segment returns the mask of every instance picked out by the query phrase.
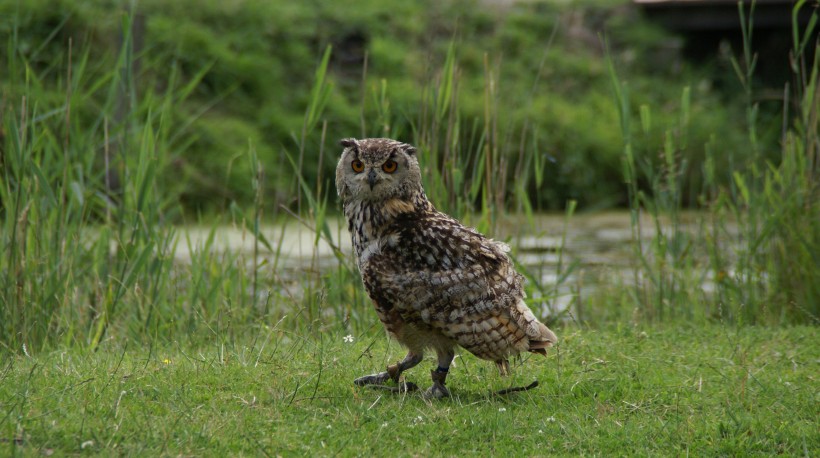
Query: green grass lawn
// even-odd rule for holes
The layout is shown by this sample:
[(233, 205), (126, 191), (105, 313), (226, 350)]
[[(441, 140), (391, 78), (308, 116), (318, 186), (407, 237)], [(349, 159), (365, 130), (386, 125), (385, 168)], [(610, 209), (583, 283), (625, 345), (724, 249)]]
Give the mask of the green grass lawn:
[[(306, 337), (262, 331), (254, 342), (198, 348), (119, 345), (108, 341), (95, 353), (67, 350), (29, 356), (4, 356), (0, 370), (0, 455), (86, 454), (163, 455), (459, 455), (690, 455), (695, 456), (773, 454), (816, 456), (820, 453), (820, 338), (815, 327), (766, 328), (713, 326), (594, 330), (573, 328), (560, 329), (561, 345), (546, 359), (532, 355), (514, 363), (514, 377), (499, 378), (494, 365), (463, 353), (457, 357), (448, 382), (453, 398), (431, 403), (416, 393), (402, 395), (352, 386), (352, 380), (402, 356), (402, 349), (375, 331), (347, 343), (341, 334)], [(430, 357), (406, 376), (426, 389), (434, 362)], [(512, 385), (525, 385), (536, 378), (541, 384), (537, 389), (496, 397), (489, 393)]]

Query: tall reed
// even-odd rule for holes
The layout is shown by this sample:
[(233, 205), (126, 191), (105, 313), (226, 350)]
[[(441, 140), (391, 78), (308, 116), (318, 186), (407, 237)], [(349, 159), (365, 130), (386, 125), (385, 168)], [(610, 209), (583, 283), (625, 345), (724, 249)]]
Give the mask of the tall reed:
[[(743, 39), (743, 55), (731, 61), (741, 83), (746, 103), (747, 154), (728, 158), (734, 165), (726, 188), (718, 184), (725, 181), (715, 171), (716, 152), (710, 144), (705, 145), (706, 157), (702, 170), (704, 181), (698, 213), (684, 221), (681, 194), (681, 177), (686, 168), (694, 166), (684, 161), (690, 115), (690, 89), (684, 87), (679, 105), (680, 117), (677, 125), (667, 127), (660, 148), (660, 161), (655, 160), (655, 148), (636, 152), (635, 135), (650, 136), (652, 119), (650, 106), (642, 105), (638, 111), (639, 130), (632, 127), (633, 114), (628, 86), (620, 81), (611, 60), (609, 67), (614, 96), (620, 114), (623, 145), (623, 169), (629, 195), (632, 234), (631, 300), (640, 319), (663, 321), (681, 318), (716, 319), (742, 324), (817, 322), (820, 317), (820, 206), (818, 183), (818, 70), (820, 55), (805, 55), (817, 21), (816, 12), (806, 29), (801, 32), (797, 20), (798, 12), (806, 3), (800, 1), (794, 6), (792, 64), (796, 86), (784, 88), (783, 128), (780, 154), (776, 162), (767, 161), (757, 132), (759, 108), (752, 90), (756, 58), (751, 48), (754, 6), (748, 11), (739, 3), (739, 13)], [(797, 102), (792, 107), (789, 101), (793, 94)], [(658, 145), (651, 139), (642, 144)]]
[[(275, 322), (278, 317), (265, 314), (269, 299), (288, 300), (268, 294), (265, 302), (256, 300), (262, 285), (270, 280), (247, 270), (238, 254), (213, 252), (215, 228), (203, 243), (181, 239), (170, 222), (179, 218), (178, 204), (164, 193), (165, 184), (159, 177), (172, 163), (171, 154), (186, 144), (185, 133), (172, 124), (169, 107), (184, 101), (199, 81), (179, 81), (171, 68), (171, 84), (161, 91), (137, 95), (131, 16), (123, 13), (122, 42), (114, 68), (90, 61), (88, 50), (72, 51), (70, 41), (63, 59), (66, 75), (61, 84), (65, 97), (56, 101), (38, 75), (17, 52), (9, 52), (7, 104), (2, 111), (3, 160), (0, 164), (0, 201), (2, 205), (0, 247), (5, 256), (0, 257), (0, 343), (6, 350), (31, 352), (57, 345), (80, 345), (95, 349), (107, 340), (201, 339), (211, 335), (226, 336), (237, 331), (236, 322), (248, 324)], [(253, 219), (239, 219), (239, 223), (251, 227), (253, 235), (270, 247), (258, 230), (262, 212), (257, 211)], [(187, 242), (190, 262), (178, 262), (176, 255)], [(7, 44), (11, 50), (20, 49), (13, 33)], [(252, 149), (249, 161), (256, 163)]]

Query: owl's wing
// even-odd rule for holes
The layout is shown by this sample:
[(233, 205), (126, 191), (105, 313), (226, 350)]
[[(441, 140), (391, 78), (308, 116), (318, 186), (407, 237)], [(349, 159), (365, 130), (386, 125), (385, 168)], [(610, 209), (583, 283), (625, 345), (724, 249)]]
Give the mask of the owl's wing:
[(487, 238), (443, 214), (437, 213), (423, 218), (399, 219), (390, 234), (386, 237), (378, 253), (374, 253), (362, 267), (363, 279), (371, 295), (381, 306), (395, 309), (408, 321), (422, 321), (436, 328), (443, 324), (485, 317), (497, 310), (508, 309), (523, 297), (522, 278), (515, 270), (506, 252), (506, 245)]

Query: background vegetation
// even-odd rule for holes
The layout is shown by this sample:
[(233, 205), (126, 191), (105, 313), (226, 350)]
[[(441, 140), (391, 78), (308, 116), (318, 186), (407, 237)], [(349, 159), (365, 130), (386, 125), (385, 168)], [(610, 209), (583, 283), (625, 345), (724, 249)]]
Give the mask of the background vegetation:
[[(476, 7), (470, 2), (365, 3), (354, 9), (342, 3), (201, 2), (0, 2), (0, 27), (8, 36), (0, 72), (3, 98), (2, 165), (3, 277), (0, 340), (14, 348), (86, 341), (93, 349), (112, 332), (141, 340), (184, 336), (198, 342), (222, 328), (241, 335), (243, 326), (268, 326), (294, 310), (309, 329), (368, 327), (370, 312), (352, 262), (339, 251), (336, 269), (312, 269), (285, 280), (278, 270), (282, 239), (270, 241), (260, 229), (265, 220), (298, 219), (334, 248), (346, 234), (332, 233), (327, 221), (334, 214), (335, 194), (331, 180), (339, 136), (388, 135), (410, 141), (420, 147), (428, 193), (438, 206), (491, 233), (504, 210), (518, 211), (529, 220), (538, 209), (566, 208), (567, 215), (623, 203), (632, 215), (631, 278), (606, 282), (581, 306), (580, 283), (573, 307), (581, 320), (724, 320), (741, 324), (816, 323), (820, 315), (817, 80), (818, 60), (811, 53), (816, 21), (801, 29), (795, 25), (791, 58), (794, 83), (785, 88), (776, 118), (756, 94), (753, 11), (739, 9), (745, 46), (725, 58), (738, 82), (715, 92), (707, 70), (690, 67), (677, 53), (676, 39), (646, 24), (632, 8), (581, 3), (561, 6), (535, 2)], [(214, 231), (225, 222), (246, 229), (255, 240), (253, 253), (214, 252)], [(175, 224), (214, 220), (204, 245), (177, 235)], [(530, 275), (532, 307), (551, 311), (555, 292)], [(694, 232), (680, 215), (686, 207), (700, 209)], [(566, 282), (575, 265), (567, 261), (555, 275)], [(190, 263), (178, 263), (176, 254), (181, 246), (193, 253)]]
[[(715, 68), (694, 67), (681, 57), (682, 41), (643, 20), (635, 9), (616, 3), (484, 2), (477, 8), (471, 0), (403, 2), (174, 1), (109, 2), (0, 1), (0, 30), (10, 38), (0, 57), (11, 64), (0, 72), (5, 102), (17, 101), (27, 88), (22, 71), (27, 71), (53, 109), (66, 100), (68, 64), (84, 63), (84, 74), (69, 83), (84, 93), (71, 115), (87, 126), (106, 116), (115, 132), (127, 113), (142, 118), (150, 108), (157, 112), (156, 100), (174, 94), (162, 110), (171, 134), (159, 173), (163, 194), (189, 212), (225, 210), (232, 201), (246, 207), (254, 200), (249, 161), (243, 159), (252, 143), (265, 173), (264, 190), (272, 205), (294, 205), (296, 183), (285, 155), (299, 156), (305, 179), (313, 190), (319, 177), (331, 177), (338, 138), (350, 136), (390, 136), (419, 141), (434, 150), (457, 149), (439, 161), (455, 161), (477, 149), (481, 140), (490, 142), (503, 170), (498, 188), (503, 199), (515, 199), (515, 190), (503, 183), (525, 180), (523, 188), (535, 208), (561, 210), (570, 198), (586, 209), (625, 206), (628, 201), (621, 171), (621, 139), (604, 56), (607, 50), (618, 63), (619, 74), (633, 89), (634, 105), (654, 106), (652, 132), (633, 140), (651, 151), (662, 148), (665, 129), (676, 125), (680, 87), (691, 87), (686, 149), (680, 151), (681, 160), (694, 165), (704, 160), (707, 143), (716, 152), (716, 179), (727, 184), (730, 169), (752, 160), (750, 143), (743, 133), (744, 106), (736, 79), (727, 79), (728, 58)], [(313, 83), (312, 73), (326, 49), (331, 48), (321, 118), (305, 132), (304, 123)], [(764, 103), (757, 119), (759, 150), (770, 151), (779, 139), (781, 105)], [(700, 169), (684, 170), (682, 200), (694, 204), (704, 181)], [(128, 78), (113, 95), (109, 84), (98, 84), (124, 57)], [(521, 172), (531, 167), (533, 155), (540, 174), (537, 180)], [(120, 55), (124, 34), (133, 33), (127, 56)], [(130, 30), (124, 31), (123, 12), (134, 10)], [(456, 183), (447, 186), (454, 198), (471, 198), (458, 193)], [(469, 175), (476, 164), (465, 162), (462, 172)], [(492, 118), (490, 135), (485, 135), (487, 117)], [(326, 121), (325, 136), (317, 135)]]

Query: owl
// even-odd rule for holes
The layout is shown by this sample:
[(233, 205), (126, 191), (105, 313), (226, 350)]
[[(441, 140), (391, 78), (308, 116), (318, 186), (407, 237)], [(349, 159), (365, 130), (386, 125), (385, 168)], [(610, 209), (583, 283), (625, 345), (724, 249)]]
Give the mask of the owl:
[(416, 149), (408, 144), (387, 138), (351, 139), (342, 140), (343, 151), (336, 170), (336, 184), (347, 222), (357, 263), (365, 288), (386, 331), (409, 351), (401, 361), (387, 367), (386, 371), (361, 377), (353, 381), (357, 385), (380, 385), (389, 380), (398, 382), (400, 374), (421, 362), (425, 350), (432, 349), (437, 355), (438, 367), (431, 371), (432, 385), (425, 393), (426, 397), (439, 398), (449, 396), (445, 383), (457, 345), (480, 358), (495, 362), (503, 376), (509, 372), (508, 358), (526, 351), (546, 355), (546, 349), (557, 343), (557, 336), (536, 318), (524, 301), (523, 276), (517, 273), (507, 253), (509, 249), (505, 244), (492, 240), (436, 209), (425, 195)]

